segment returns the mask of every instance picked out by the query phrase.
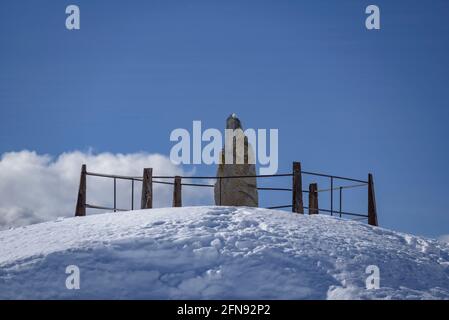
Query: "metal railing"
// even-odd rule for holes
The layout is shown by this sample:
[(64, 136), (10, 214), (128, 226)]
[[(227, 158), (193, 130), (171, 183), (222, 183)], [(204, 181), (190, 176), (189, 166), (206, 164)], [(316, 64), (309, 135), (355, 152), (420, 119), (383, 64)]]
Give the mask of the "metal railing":
[[(368, 174), (368, 181), (314, 172), (302, 171), (300, 162), (294, 162), (292, 173), (268, 175), (213, 176), (153, 176), (151, 167), (144, 169), (142, 177), (118, 175), (88, 172), (86, 165), (83, 165), (81, 171), (80, 184), (75, 215), (80, 216), (86, 215), (86, 208), (94, 209), (111, 210), (115, 212), (122, 211), (134, 210), (135, 181), (142, 182), (141, 209), (153, 208), (153, 184), (173, 185), (173, 207), (182, 207), (182, 186), (215, 188), (215, 184), (202, 183), (182, 182), (184, 180), (218, 180), (219, 192), (218, 206), (222, 204), (221, 194), (222, 184), (223, 179), (255, 178), (292, 177), (292, 187), (257, 187), (257, 190), (264, 191), (279, 191), (292, 193), (292, 203), (268, 207), (267, 209), (280, 209), (291, 208), (293, 212), (303, 214), (306, 208), (310, 214), (317, 214), (321, 212), (341, 217), (346, 216), (356, 217), (358, 219), (367, 219), (370, 225), (378, 226), (376, 205), (374, 193), (374, 184), (372, 174)], [(86, 203), (86, 176), (93, 176), (113, 179), (113, 207), (100, 206)], [(343, 211), (343, 193), (344, 189), (359, 188), (362, 187), (368, 187), (368, 209), (366, 213)], [(117, 180), (129, 180), (131, 183), (131, 208), (127, 209), (117, 208)], [(328, 178), (330, 183), (330, 188), (326, 189), (318, 189), (316, 183), (311, 183), (308, 190), (302, 190), (302, 175), (307, 175), (317, 177)], [(330, 208), (320, 208), (318, 204), (318, 193), (330, 192)], [(338, 209), (334, 208), (334, 191), (338, 191), (339, 204)], [(354, 184), (341, 186), (335, 186), (335, 181), (346, 181), (351, 182)], [(308, 194), (309, 197), (308, 206), (304, 206), (303, 199), (303, 194)], [(173, 182), (167, 181), (161, 181), (165, 179), (173, 179)]]

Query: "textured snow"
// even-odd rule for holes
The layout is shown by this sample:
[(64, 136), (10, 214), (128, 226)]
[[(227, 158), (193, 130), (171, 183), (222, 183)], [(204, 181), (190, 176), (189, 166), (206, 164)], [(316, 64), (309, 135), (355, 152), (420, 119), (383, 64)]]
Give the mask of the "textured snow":
[[(75, 299), (84, 298), (129, 299), (403, 299), (449, 299), (449, 245), (439, 241), (417, 237), (323, 215), (298, 215), (283, 211), (249, 208), (219, 207), (183, 207), (132, 211), (63, 219), (0, 232), (0, 299)], [(65, 268), (74, 264), (80, 268), (80, 290), (68, 290), (65, 285), (67, 276)], [(365, 271), (370, 264), (380, 268), (380, 288), (368, 290), (364, 282), (368, 276)]]

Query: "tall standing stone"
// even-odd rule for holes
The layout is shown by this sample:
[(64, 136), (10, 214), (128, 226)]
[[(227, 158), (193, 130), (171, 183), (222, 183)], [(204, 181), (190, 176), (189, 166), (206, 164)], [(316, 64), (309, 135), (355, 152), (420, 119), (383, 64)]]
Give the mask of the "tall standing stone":
[[(232, 139), (225, 139), (225, 146), (220, 154), (220, 161), (217, 172), (217, 177), (238, 177), (236, 178), (225, 178), (217, 179), (214, 189), (215, 205), (232, 206), (243, 206), (258, 207), (258, 197), (256, 177), (242, 178), (238, 176), (255, 176), (256, 174), (254, 149), (248, 142), (248, 138), (244, 135), (241, 122), (234, 113), (226, 119), (226, 129), (234, 130)], [(226, 151), (232, 150), (232, 154)]]

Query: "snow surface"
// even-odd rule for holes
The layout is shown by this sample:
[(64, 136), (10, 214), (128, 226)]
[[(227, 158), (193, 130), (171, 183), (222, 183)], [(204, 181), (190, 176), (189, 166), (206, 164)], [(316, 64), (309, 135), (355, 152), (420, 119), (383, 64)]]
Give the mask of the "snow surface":
[[(82, 298), (135, 299), (449, 299), (449, 244), (369, 226), (365, 224), (322, 215), (300, 215), (282, 211), (240, 207), (183, 207), (132, 211), (63, 219), (0, 232), (0, 299), (77, 299)], [(65, 283), (68, 276), (65, 272), (68, 265), (77, 265), (80, 270), (80, 290), (67, 290)], [(370, 265), (377, 265), (380, 270), (380, 289), (366, 289), (366, 267)]]

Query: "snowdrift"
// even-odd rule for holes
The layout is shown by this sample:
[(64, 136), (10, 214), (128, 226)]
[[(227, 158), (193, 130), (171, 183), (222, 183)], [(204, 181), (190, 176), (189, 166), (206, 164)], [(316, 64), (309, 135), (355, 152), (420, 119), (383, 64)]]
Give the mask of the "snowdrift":
[[(101, 214), (84, 217), (63, 219), (0, 232), (0, 299), (92, 299), (96, 298), (117, 299), (361, 299), (449, 299), (449, 245), (440, 242), (369, 226), (358, 222), (346, 221), (323, 215), (298, 215), (283, 211), (249, 208), (219, 207), (184, 207)], [(66, 268), (74, 264), (80, 269), (80, 290), (66, 289)], [(368, 265), (377, 265), (380, 271), (380, 288), (367, 290), (365, 282), (368, 276), (365, 272)]]

